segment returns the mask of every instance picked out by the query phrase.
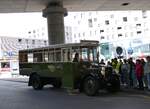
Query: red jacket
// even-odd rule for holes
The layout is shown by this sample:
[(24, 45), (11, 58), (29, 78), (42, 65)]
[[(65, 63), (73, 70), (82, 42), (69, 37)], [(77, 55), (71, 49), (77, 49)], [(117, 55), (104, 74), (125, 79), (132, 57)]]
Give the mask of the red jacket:
[(136, 68), (135, 68), (137, 80), (138, 79), (142, 78), (144, 72), (143, 71), (143, 66), (142, 65), (138, 63), (137, 65), (136, 63)]

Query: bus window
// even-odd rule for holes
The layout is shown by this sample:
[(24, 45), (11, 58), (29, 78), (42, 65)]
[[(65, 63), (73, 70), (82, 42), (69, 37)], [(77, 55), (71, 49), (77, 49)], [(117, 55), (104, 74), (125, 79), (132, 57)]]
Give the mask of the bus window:
[(92, 61), (93, 61), (93, 50), (91, 49), (89, 49), (89, 60)]
[(70, 49), (62, 49), (62, 61), (66, 62), (70, 61)]
[(33, 54), (34, 62), (42, 62), (43, 61), (42, 54), (43, 53), (36, 53), (36, 52)]
[(33, 60), (33, 53), (29, 53), (28, 56), (28, 62), (31, 62), (32, 64)]
[(55, 58), (54, 60), (54, 50), (50, 50), (49, 52), (48, 59), (49, 62), (54, 62)]
[(27, 62), (27, 60), (28, 56), (27, 58), (27, 53), (19, 53), (19, 61), (22, 62)]
[(98, 61), (97, 57), (98, 53), (96, 48), (90, 48), (89, 51), (89, 60), (92, 61)]
[(72, 50), (71, 59), (72, 57), (71, 61), (73, 62), (76, 54), (78, 54), (79, 55), (78, 59), (79, 57), (79, 61), (80, 61), (80, 54), (79, 49), (75, 48), (73, 49)]
[(44, 52), (44, 57), (43, 55), (44, 59), (44, 62), (48, 62), (48, 54), (49, 56), (48, 52)]
[(56, 49), (55, 52), (55, 57), (56, 61), (61, 61), (61, 49)]
[(88, 61), (88, 48), (82, 48), (82, 60), (84, 61)]

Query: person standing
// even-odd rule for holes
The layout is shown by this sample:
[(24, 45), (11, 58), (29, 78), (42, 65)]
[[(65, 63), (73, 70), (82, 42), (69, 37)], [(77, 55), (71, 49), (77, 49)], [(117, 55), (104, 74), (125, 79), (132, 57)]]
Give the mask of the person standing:
[(147, 86), (149, 91), (150, 89), (150, 56), (147, 56), (146, 58), (147, 62), (145, 64), (144, 71), (145, 81), (144, 81), (146, 88)]
[(137, 80), (136, 82), (135, 71), (135, 63), (134, 63), (132, 58), (129, 58), (128, 62), (129, 64), (129, 75), (130, 87), (131, 87), (135, 88), (136, 86), (136, 84)]
[(121, 67), (121, 82), (124, 86), (128, 86), (129, 84), (129, 63), (128, 65), (126, 58), (125, 60), (124, 58), (123, 63)]
[(141, 91), (142, 90), (144, 89), (143, 84), (143, 76), (144, 72), (143, 71), (143, 67), (141, 61), (142, 60), (137, 59), (136, 62), (135, 70), (137, 79), (138, 81), (138, 87)]

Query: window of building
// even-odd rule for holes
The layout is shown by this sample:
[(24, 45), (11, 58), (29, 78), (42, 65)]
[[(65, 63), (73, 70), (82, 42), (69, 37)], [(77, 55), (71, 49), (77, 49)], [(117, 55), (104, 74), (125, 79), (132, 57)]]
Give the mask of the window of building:
[(92, 31), (90, 31), (90, 36), (92, 36)]
[(123, 34), (118, 34), (118, 37), (121, 37), (122, 35)]
[(42, 33), (42, 37), (43, 36), (46, 34)]
[(135, 17), (134, 20), (137, 21), (138, 21), (138, 17)]
[(36, 33), (35, 29), (34, 31), (33, 29), (33, 33)]
[(109, 25), (109, 20), (105, 20), (105, 24), (108, 25)]
[(22, 39), (18, 39), (18, 42), (21, 43), (22, 41)]
[(76, 34), (74, 34), (74, 38), (76, 38)]
[(125, 33), (125, 37), (128, 37), (128, 35), (129, 34)]
[(114, 15), (112, 14), (111, 13), (110, 18), (114, 18)]
[(137, 31), (137, 34), (141, 34), (142, 32), (141, 31)]
[(78, 33), (78, 36), (81, 37), (80, 33)]
[(127, 17), (123, 17), (123, 21), (126, 22), (127, 22)]
[(35, 40), (32, 40), (32, 44), (35, 44)]
[(89, 27), (93, 27), (92, 20), (93, 19), (88, 19), (88, 21)]
[(104, 32), (104, 30), (100, 30), (100, 33)]
[(45, 45), (47, 45), (47, 41), (45, 39), (44, 44)]
[(26, 41), (26, 44), (28, 44), (28, 39), (24, 40)]
[(97, 18), (94, 18), (94, 22), (97, 22)]
[(141, 26), (141, 24), (136, 24), (136, 26)]
[(105, 39), (105, 37), (103, 36), (101, 36), (100, 39)]
[(121, 27), (117, 27), (118, 30), (123, 28)]
[(85, 36), (85, 32), (83, 32), (83, 36)]

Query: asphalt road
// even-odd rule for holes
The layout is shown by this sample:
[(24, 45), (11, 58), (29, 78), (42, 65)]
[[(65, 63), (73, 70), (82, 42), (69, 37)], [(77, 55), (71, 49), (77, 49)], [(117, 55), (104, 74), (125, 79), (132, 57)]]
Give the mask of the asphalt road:
[(81, 94), (74, 94), (68, 93), (65, 89), (61, 89), (57, 90), (49, 87), (47, 87), (40, 91), (36, 91), (31, 88), (33, 87), (29, 87), (28, 88), (27, 83), (21, 82), (17, 82), (0, 80), (0, 109), (150, 109), (150, 97), (149, 95), (133, 93), (131, 94), (123, 92), (112, 94), (104, 92), (101, 93), (95, 97), (90, 97), (80, 93)]

